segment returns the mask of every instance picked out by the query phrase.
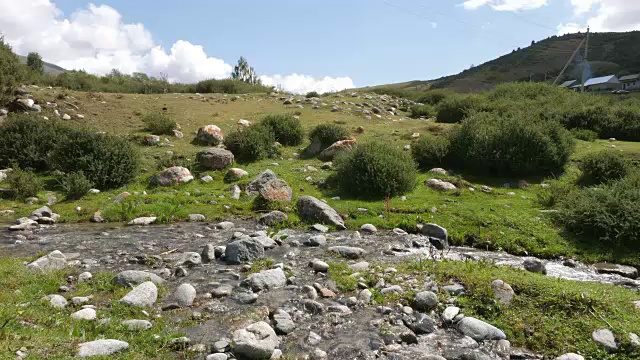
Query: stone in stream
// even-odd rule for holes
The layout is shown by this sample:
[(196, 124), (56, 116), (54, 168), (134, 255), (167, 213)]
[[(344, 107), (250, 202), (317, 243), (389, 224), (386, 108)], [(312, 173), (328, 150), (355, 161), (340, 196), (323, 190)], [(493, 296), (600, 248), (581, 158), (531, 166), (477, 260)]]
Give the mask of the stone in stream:
[(613, 334), (610, 330), (606, 329), (600, 329), (593, 331), (592, 336), (593, 341), (597, 342), (609, 351), (615, 351), (618, 349), (618, 345), (615, 340), (615, 338)]
[(422, 229), (422, 233), (429, 238), (431, 244), (437, 249), (441, 250), (448, 247), (448, 234), (447, 230), (443, 227), (436, 224), (429, 223), (423, 225)]
[(178, 266), (179, 265), (190, 267), (197, 266), (201, 264), (202, 262), (201, 255), (195, 252), (185, 252), (182, 256), (181, 260), (178, 262)]
[(127, 223), (130, 225), (144, 226), (149, 225), (155, 223), (157, 219), (157, 217), (140, 217), (134, 219)]
[(442, 315), (442, 319), (445, 324), (449, 324), (453, 323), (454, 319), (460, 312), (460, 308), (453, 306), (449, 306), (444, 310)]
[(55, 294), (51, 294), (53, 295), (48, 295), (43, 298), (44, 300), (48, 301), (51, 306), (58, 309), (62, 309), (66, 307), (67, 303), (67, 301), (63, 296)]
[(323, 235), (316, 235), (309, 238), (302, 243), (307, 246), (314, 247), (322, 246), (326, 245), (326, 237)]
[(228, 356), (224, 353), (217, 353), (213, 354), (208, 354), (205, 360), (227, 360), (228, 358)]
[(418, 293), (415, 295), (414, 306), (418, 311), (423, 311), (427, 312), (435, 308), (438, 304), (438, 298), (436, 294), (430, 291), (424, 291)]
[(638, 271), (635, 267), (616, 264), (601, 263), (597, 263), (593, 265), (597, 272), (601, 274), (614, 274), (629, 278), (634, 279), (638, 278)]
[(26, 266), (30, 270), (36, 270), (45, 271), (58, 270), (64, 268), (67, 264), (66, 256), (58, 250), (56, 250), (44, 256), (39, 258)]
[(483, 321), (470, 317), (465, 317), (456, 325), (459, 331), (477, 341), (494, 340), (499, 340), (506, 339), (506, 336), (503, 331)]
[(280, 211), (275, 210), (263, 215), (258, 219), (258, 223), (262, 225), (269, 226), (273, 226), (277, 224), (279, 224), (287, 220), (288, 220), (288, 215)]
[(150, 281), (157, 285), (165, 283), (165, 280), (155, 274), (149, 272), (136, 270), (125, 270), (116, 275), (112, 280), (113, 284), (123, 287), (128, 287)]
[(318, 221), (326, 224), (335, 226), (339, 229), (346, 229), (344, 221), (335, 210), (325, 203), (312, 196), (303, 196), (298, 199), (297, 208), (301, 219), (305, 221)]
[(215, 245), (211, 244), (206, 244), (202, 249), (200, 254), (202, 261), (206, 263), (214, 261), (216, 259), (215, 250)]
[(315, 272), (325, 273), (328, 272), (329, 268), (329, 265), (325, 262), (317, 259), (313, 259), (311, 263), (311, 266)]
[(264, 258), (264, 247), (256, 238), (244, 237), (227, 244), (225, 251), (225, 262), (229, 264), (240, 264), (257, 260)]
[(123, 326), (129, 330), (133, 331), (138, 330), (147, 330), (151, 328), (152, 327), (152, 323), (146, 320), (138, 320), (135, 319), (131, 320), (126, 320), (121, 322), (122, 327)]
[(286, 276), (284, 272), (280, 267), (275, 269), (267, 270), (257, 273), (250, 275), (246, 280), (247, 283), (254, 292), (265, 290), (274, 289), (286, 286)]
[(340, 246), (335, 246), (328, 249), (328, 250), (341, 256), (350, 259), (357, 259), (367, 254), (364, 249), (356, 247)]
[(547, 271), (546, 272), (546, 267), (542, 261), (538, 259), (534, 258), (526, 258), (523, 262), (523, 266), (527, 271), (536, 273), (540, 273), (546, 275)]
[(511, 286), (500, 279), (497, 279), (493, 281), (491, 286), (494, 297), (496, 297), (501, 304), (507, 305), (511, 304), (513, 298), (515, 294)]
[(173, 295), (173, 299), (177, 304), (178, 306), (183, 307), (188, 307), (192, 306), (194, 301), (196, 297), (196, 289), (190, 284), (185, 283), (180, 285), (175, 291)]
[(276, 333), (284, 335), (291, 333), (294, 330), (296, 326), (291, 317), (287, 312), (281, 309), (277, 309), (272, 316)]
[(52, 210), (47, 206), (44, 206), (36, 210), (34, 210), (31, 214), (31, 216), (40, 217), (47, 217), (51, 218), (53, 215), (54, 214)]
[(147, 281), (137, 286), (122, 298), (121, 301), (126, 304), (131, 306), (142, 307), (151, 306), (156, 302), (158, 294), (157, 288), (155, 284), (151, 281)]
[(267, 323), (261, 321), (253, 324), (243, 329), (238, 330), (233, 333), (232, 348), (233, 354), (240, 359), (263, 360), (270, 359), (274, 351), (279, 345), (279, 340), (276, 333)]
[(103, 339), (89, 342), (81, 343), (78, 348), (77, 357), (107, 356), (126, 349), (130, 346), (127, 342), (111, 339)]

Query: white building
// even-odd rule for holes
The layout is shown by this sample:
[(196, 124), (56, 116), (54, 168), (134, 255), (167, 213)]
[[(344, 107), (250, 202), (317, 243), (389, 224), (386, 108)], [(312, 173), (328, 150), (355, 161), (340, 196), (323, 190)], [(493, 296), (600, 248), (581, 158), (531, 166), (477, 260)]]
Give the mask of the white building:
[(624, 90), (631, 91), (640, 90), (640, 74), (636, 74), (634, 75), (630, 75), (621, 77), (619, 80), (622, 84), (622, 89)]

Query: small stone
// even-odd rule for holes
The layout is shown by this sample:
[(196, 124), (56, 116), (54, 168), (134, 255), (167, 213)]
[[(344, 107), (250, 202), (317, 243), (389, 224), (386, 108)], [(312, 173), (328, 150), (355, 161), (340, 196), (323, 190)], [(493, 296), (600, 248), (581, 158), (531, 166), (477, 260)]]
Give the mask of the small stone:
[(67, 305), (67, 301), (63, 296), (55, 294), (51, 294), (53, 295), (48, 295), (44, 297), (44, 300), (48, 301), (52, 307), (59, 309), (63, 309)]
[(366, 305), (370, 303), (372, 296), (372, 292), (368, 289), (363, 289), (358, 295), (358, 300), (362, 302)]
[(470, 317), (465, 317), (458, 323), (457, 327), (459, 331), (477, 341), (493, 340), (497, 340), (506, 339), (506, 336), (503, 331), (483, 321)]
[(290, 333), (294, 330), (296, 326), (291, 317), (287, 312), (281, 309), (277, 309), (274, 313), (272, 317), (273, 318), (275, 331), (280, 334), (285, 335)]
[(206, 218), (204, 215), (200, 214), (191, 214), (189, 215), (188, 216), (188, 220), (191, 222), (201, 222), (206, 220)]
[(511, 286), (503, 281), (499, 279), (493, 281), (491, 287), (492, 287), (493, 295), (497, 298), (499, 302), (505, 305), (510, 305), (515, 294)]
[(313, 346), (317, 345), (322, 341), (322, 337), (314, 332), (310, 332), (308, 337), (307, 340), (308, 343)]
[(77, 357), (107, 356), (126, 349), (130, 346), (127, 342), (117, 340), (109, 339), (104, 339), (102, 340), (97, 340), (89, 342), (81, 343), (78, 348)]
[(230, 285), (222, 285), (216, 288), (215, 288), (211, 291), (211, 295), (215, 298), (219, 298), (229, 296), (231, 295), (233, 291), (233, 287)]
[(78, 282), (85, 282), (91, 280), (93, 276), (92, 275), (90, 272), (82, 272), (78, 277)]
[(91, 301), (91, 297), (73, 297), (72, 300), (71, 299), (73, 305), (76, 306), (89, 303)]
[(286, 286), (286, 276), (284, 272), (281, 268), (275, 268), (277, 269), (265, 270), (261, 272), (250, 275), (246, 280), (246, 281), (254, 292), (265, 290), (280, 288)]
[(312, 224), (311, 230), (313, 230), (324, 233), (328, 232), (329, 228), (321, 224), (314, 224), (313, 226)]
[(615, 338), (613, 334), (610, 330), (606, 329), (595, 330), (592, 334), (592, 339), (596, 342), (603, 346), (603, 347), (609, 351), (614, 351), (618, 349), (618, 345), (615, 340)]
[(364, 233), (371, 234), (377, 233), (378, 230), (377, 229), (374, 225), (370, 224), (365, 224), (360, 227), (360, 231)]
[(126, 320), (121, 322), (121, 325), (127, 328), (127, 330), (135, 331), (136, 330), (147, 330), (151, 328), (152, 327), (152, 323), (146, 320)]
[(157, 299), (157, 288), (155, 284), (151, 281), (147, 281), (137, 286), (121, 299), (121, 301), (130, 306), (144, 307), (153, 305)]
[(246, 359), (270, 359), (274, 351), (279, 346), (279, 340), (276, 333), (267, 323), (261, 321), (248, 326), (247, 328), (238, 330), (233, 333), (233, 342), (231, 347), (234, 354), (237, 358)]
[(328, 272), (329, 268), (329, 266), (327, 263), (317, 259), (314, 259), (311, 264), (311, 266), (315, 272), (319, 272), (324, 273)]
[(186, 283), (180, 285), (176, 290), (173, 295), (174, 300), (176, 301), (179, 306), (184, 307), (188, 307), (192, 306), (196, 296), (196, 292), (195, 288), (191, 285)]
[(426, 291), (415, 294), (414, 306), (417, 310), (426, 312), (431, 310), (438, 305), (438, 299), (436, 294), (430, 291)]
[(314, 247), (322, 246), (326, 245), (326, 237), (322, 235), (317, 235), (311, 237), (306, 240), (303, 244), (307, 246)]
[(454, 306), (450, 306), (445, 309), (442, 315), (442, 320), (447, 324), (451, 324), (456, 316), (460, 313), (460, 308)]
[(83, 309), (71, 314), (71, 318), (75, 320), (86, 320), (90, 321), (96, 319), (96, 312), (95, 310), (90, 308), (85, 308), (87, 309)]
[(310, 355), (309, 360), (327, 360), (328, 358), (328, 356), (326, 352), (320, 349), (318, 349), (316, 348)]
[(525, 269), (526, 270), (530, 272), (539, 273), (546, 275), (547, 271), (546, 272), (546, 267), (543, 262), (538, 259), (534, 258), (528, 258), (524, 260), (523, 265)]
[(460, 285), (462, 284), (457, 284), (448, 285), (444, 286), (443, 289), (444, 290), (451, 295), (456, 296), (463, 294), (465, 290), (464, 286)]
[(566, 353), (556, 358), (555, 360), (585, 360), (583, 356), (573, 353)]

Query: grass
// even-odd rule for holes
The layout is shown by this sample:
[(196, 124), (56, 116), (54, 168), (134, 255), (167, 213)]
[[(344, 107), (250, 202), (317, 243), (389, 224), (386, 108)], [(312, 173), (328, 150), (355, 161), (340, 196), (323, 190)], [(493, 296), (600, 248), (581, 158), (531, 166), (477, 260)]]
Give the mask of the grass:
[[(25, 271), (22, 259), (4, 259), (0, 260), (0, 286), (3, 290), (0, 295), (0, 358), (14, 358), (15, 352), (24, 347), (29, 359), (67, 359), (74, 356), (79, 343), (100, 339), (118, 339), (129, 343), (129, 349), (109, 357), (111, 359), (161, 359), (182, 358), (181, 354), (167, 347), (170, 340), (181, 335), (177, 333), (176, 323), (167, 317), (156, 317), (156, 312), (151, 309), (145, 309), (151, 313), (149, 317), (142, 314), (142, 309), (127, 306), (117, 301), (131, 289), (115, 287), (111, 282), (113, 274), (105, 272), (95, 274), (92, 280), (78, 284), (71, 292), (60, 294), (69, 300), (73, 297), (94, 295), (90, 304), (97, 306), (98, 321), (80, 321), (71, 319), (69, 315), (81, 308), (72, 305), (70, 301), (66, 308), (54, 310), (41, 298), (49, 294), (56, 294), (60, 286), (66, 284), (67, 275), (78, 276), (79, 270), (67, 269), (44, 274), (36, 272)], [(121, 326), (119, 322), (130, 319), (147, 319), (153, 323), (152, 329), (141, 331), (129, 331)], [(108, 318), (112, 320), (107, 324), (99, 325), (98, 320)], [(161, 286), (159, 296), (167, 290)]]
[[(640, 265), (640, 256), (633, 253), (617, 254), (599, 249), (563, 234), (536, 200), (540, 185), (533, 185), (526, 189), (501, 188), (505, 182), (517, 183), (517, 178), (464, 178), (477, 189), (484, 184), (495, 188), (491, 194), (468, 190), (466, 185), (458, 192), (440, 193), (423, 186), (425, 180), (436, 177), (458, 182), (459, 178), (439, 176), (425, 172), (419, 173), (415, 189), (406, 195), (406, 202), (398, 196), (390, 199), (387, 213), (384, 198), (367, 200), (347, 198), (332, 200), (338, 193), (313, 184), (327, 178), (333, 171), (321, 169), (322, 161), (293, 156), (302, 153), (309, 140), (299, 146), (283, 148), (281, 158), (233, 165), (248, 171), (250, 175), (239, 182), (241, 187), (268, 167), (293, 188), (294, 202), (283, 207), (289, 215), (289, 226), (302, 226), (295, 212), (295, 202), (299, 196), (310, 195), (325, 200), (346, 218), (346, 225), (353, 230), (367, 222), (382, 228), (400, 227), (409, 230), (419, 223), (434, 222), (448, 228), (452, 244), (473, 246), (544, 257), (573, 256), (588, 261), (609, 261)], [(255, 211), (252, 199), (244, 195), (238, 200), (229, 199), (231, 184), (224, 181), (224, 171), (194, 171), (195, 181), (185, 185), (168, 188), (150, 188), (146, 179), (157, 171), (159, 161), (165, 161), (169, 150), (189, 164), (203, 147), (193, 146), (191, 141), (198, 128), (210, 124), (218, 125), (226, 133), (236, 129), (238, 119), (246, 119), (256, 123), (266, 115), (292, 112), (279, 99), (263, 94), (240, 95), (240, 100), (231, 101), (232, 96), (217, 94), (201, 96), (182, 94), (145, 95), (127, 94), (102, 94), (97, 98), (86, 93), (67, 91), (69, 98), (86, 116), (82, 123), (102, 131), (127, 136), (144, 134), (143, 114), (153, 113), (166, 106), (168, 115), (178, 122), (185, 136), (181, 139), (167, 136), (172, 146), (140, 147), (143, 157), (143, 170), (132, 183), (123, 188), (84, 197), (76, 201), (63, 201), (52, 206), (64, 222), (87, 222), (94, 212), (100, 210), (108, 222), (124, 222), (140, 216), (158, 215), (160, 223), (185, 220), (190, 213), (203, 214), (211, 221), (233, 218), (256, 218), (262, 214)], [(314, 111), (308, 103), (303, 109), (296, 109), (306, 133), (320, 123), (342, 123), (360, 143), (375, 139), (382, 140), (400, 148), (411, 143), (410, 134), (446, 131), (451, 125), (410, 118), (408, 112), (403, 116), (388, 116), (367, 120), (364, 115), (344, 106), (340, 112), (331, 112), (331, 102), (344, 100), (331, 95), (322, 100), (330, 105)], [(640, 160), (640, 143), (599, 141), (593, 142), (579, 141), (574, 158), (614, 145), (628, 158)], [(0, 217), (0, 222), (8, 223), (15, 217), (27, 215), (42, 204), (29, 206), (10, 200), (0, 200), (0, 210), (10, 209), (17, 211), (12, 216)], [(53, 101), (61, 90), (40, 89), (33, 94), (39, 99)], [(56, 193), (59, 199), (63, 199), (55, 185), (47, 185), (39, 197), (44, 200), (47, 193)], [(115, 204), (114, 198), (124, 190), (134, 194)], [(197, 179), (210, 174), (215, 181), (204, 183)], [(54, 177), (44, 175), (45, 184), (55, 183)], [(366, 102), (371, 100), (349, 97), (347, 101)], [(317, 171), (299, 172), (308, 166), (314, 167)], [(538, 184), (544, 179), (526, 179), (532, 184)], [(356, 128), (364, 127), (364, 133), (356, 134)]]
[[(539, 353), (553, 357), (569, 352), (579, 353), (589, 359), (637, 359), (640, 354), (640, 349), (632, 350), (629, 345), (628, 332), (640, 333), (640, 313), (632, 302), (640, 299), (639, 293), (617, 286), (597, 283), (571, 281), (556, 279), (486, 262), (469, 262), (418, 260), (411, 260), (394, 265), (399, 272), (385, 275), (388, 284), (398, 284), (398, 278), (409, 276), (418, 279), (416, 283), (420, 284), (431, 279), (442, 285), (454, 282), (458, 282), (465, 286), (465, 294), (457, 298), (458, 305), (466, 316), (472, 316), (486, 321), (503, 330), (512, 346), (523, 347)], [(609, 354), (591, 340), (591, 332), (597, 329), (610, 329), (622, 346), (620, 352)], [(355, 291), (348, 269), (344, 263), (330, 263), (329, 277), (336, 282), (338, 288), (344, 291)], [(496, 279), (501, 279), (511, 285), (516, 294), (512, 304), (508, 306), (502, 305), (492, 297), (491, 282)], [(414, 296), (413, 291), (384, 295), (375, 291), (372, 298), (374, 302), (391, 306), (399, 302), (410, 306)], [(372, 264), (371, 268), (380, 273), (386, 268), (386, 264)], [(446, 303), (447, 294), (443, 291), (438, 294), (441, 303)], [(435, 313), (441, 313), (445, 307), (441, 306)]]

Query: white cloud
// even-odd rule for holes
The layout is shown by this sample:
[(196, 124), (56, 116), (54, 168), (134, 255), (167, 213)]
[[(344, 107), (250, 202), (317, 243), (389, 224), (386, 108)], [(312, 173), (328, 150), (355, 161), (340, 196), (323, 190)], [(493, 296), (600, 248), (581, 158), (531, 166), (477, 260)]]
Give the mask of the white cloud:
[(485, 6), (489, 6), (497, 11), (517, 11), (537, 9), (548, 4), (548, 0), (467, 0), (461, 4), (465, 9), (472, 10)]
[[(15, 0), (0, 0), (0, 31), (12, 46), (15, 52), (23, 55), (32, 51), (39, 52), (44, 59), (68, 69), (83, 69), (94, 74), (105, 74), (116, 68), (125, 73), (142, 72), (155, 76), (165, 73), (171, 81), (192, 82), (210, 78), (225, 78), (231, 75), (232, 66), (223, 60), (207, 55), (204, 48), (184, 40), (177, 40), (168, 51), (155, 43), (151, 34), (141, 23), (127, 24), (123, 22), (121, 14), (111, 6), (89, 4), (87, 8), (75, 11), (67, 19), (51, 0), (28, 0), (17, 5)], [(327, 77), (317, 80), (309, 76), (295, 75), (266, 77), (274, 84), (280, 84), (286, 91), (303, 92), (332, 88), (338, 90), (354, 86), (350, 78), (335, 78)]]
[(558, 25), (558, 33), (563, 34), (569, 32), (586, 31), (587, 25), (595, 32), (623, 32), (627, 31), (640, 30), (640, 1), (632, 0), (571, 0), (576, 15), (581, 15), (586, 16), (586, 21), (579, 23), (574, 22), (565, 24)]

